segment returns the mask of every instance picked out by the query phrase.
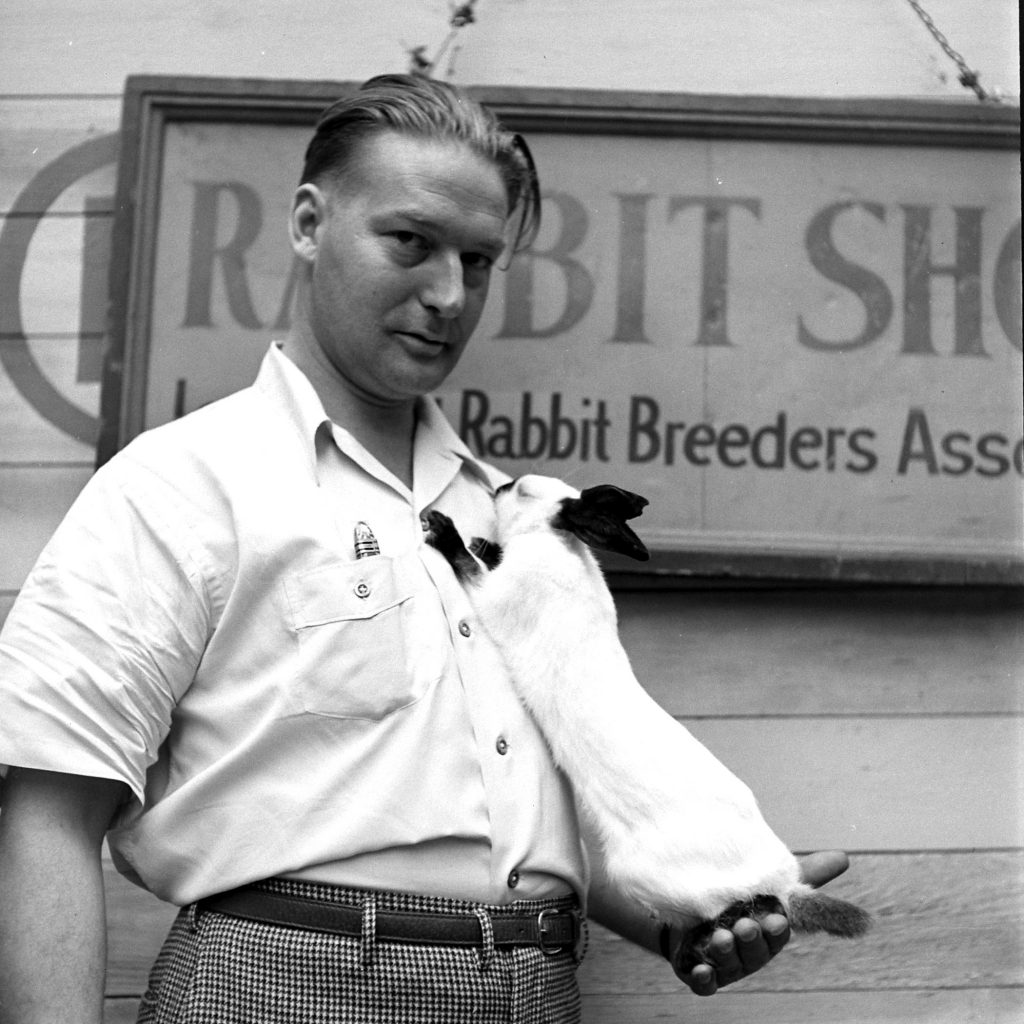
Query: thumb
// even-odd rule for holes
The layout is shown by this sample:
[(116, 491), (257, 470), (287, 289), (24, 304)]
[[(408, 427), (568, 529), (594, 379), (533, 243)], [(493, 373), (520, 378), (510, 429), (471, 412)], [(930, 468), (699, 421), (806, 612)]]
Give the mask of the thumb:
[(849, 866), (849, 857), (845, 852), (837, 850), (812, 853), (799, 859), (802, 881), (814, 888), (819, 888), (845, 872)]

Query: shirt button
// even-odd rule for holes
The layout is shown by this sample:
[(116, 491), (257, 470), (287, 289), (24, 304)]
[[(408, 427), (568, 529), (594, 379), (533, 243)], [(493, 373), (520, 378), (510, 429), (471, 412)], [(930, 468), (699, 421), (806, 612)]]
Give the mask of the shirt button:
[(509, 745), (507, 741), (503, 736), (499, 736), (495, 744), (497, 752), (501, 755), (505, 755), (508, 751)]
[(458, 629), (460, 634), (464, 637), (469, 637), (472, 631), (470, 625), (464, 620), (459, 622)]
[(520, 879), (520, 875), (517, 869), (513, 869), (509, 874), (507, 882), (508, 887), (513, 889), (517, 887)]
[(364, 581), (360, 581), (354, 588), (354, 592), (358, 598), (365, 599), (371, 594), (371, 587)]

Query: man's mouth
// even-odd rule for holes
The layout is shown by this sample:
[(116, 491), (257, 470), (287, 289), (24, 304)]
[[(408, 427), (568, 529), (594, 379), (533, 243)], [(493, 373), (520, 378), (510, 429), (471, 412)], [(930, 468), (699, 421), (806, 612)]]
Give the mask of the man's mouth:
[(407, 330), (402, 330), (395, 332), (403, 337), (410, 339), (415, 343), (433, 349), (439, 349), (445, 347), (446, 343), (443, 337), (429, 332), (423, 332)]

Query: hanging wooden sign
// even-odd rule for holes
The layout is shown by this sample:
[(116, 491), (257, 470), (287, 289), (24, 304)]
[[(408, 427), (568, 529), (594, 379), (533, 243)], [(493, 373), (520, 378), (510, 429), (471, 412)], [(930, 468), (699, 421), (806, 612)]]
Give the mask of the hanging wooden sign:
[[(448, 417), (474, 451), (511, 473), (549, 472), (579, 485), (614, 481), (651, 499), (640, 526), (655, 554), (649, 573), (933, 581), (1024, 581), (1019, 122), (1015, 111), (983, 105), (759, 99), (508, 89), (475, 89), (532, 146), (544, 188), (544, 225), (533, 247), (493, 280), (488, 310), (462, 362), (439, 396)], [(101, 460), (138, 433), (248, 384), (270, 340), (287, 332), (295, 278), (285, 227), (305, 143), (318, 110), (355, 85), (147, 78), (127, 82), (115, 243), (110, 356), (104, 385)]]

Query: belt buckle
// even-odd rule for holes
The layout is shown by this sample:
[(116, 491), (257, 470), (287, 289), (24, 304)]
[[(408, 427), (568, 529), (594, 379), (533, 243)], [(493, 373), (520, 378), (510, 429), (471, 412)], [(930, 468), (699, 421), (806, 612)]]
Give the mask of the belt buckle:
[(545, 920), (548, 915), (554, 915), (560, 912), (555, 908), (548, 907), (540, 911), (537, 917), (538, 937), (538, 945), (542, 952), (547, 956), (554, 956), (561, 952), (563, 947), (563, 944), (547, 945), (545, 936), (548, 929)]

